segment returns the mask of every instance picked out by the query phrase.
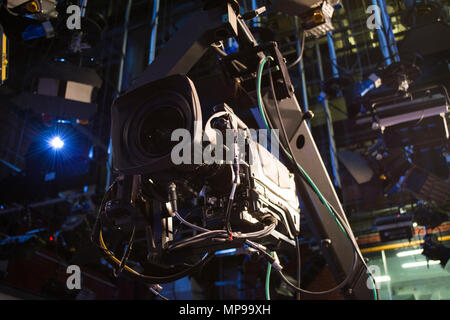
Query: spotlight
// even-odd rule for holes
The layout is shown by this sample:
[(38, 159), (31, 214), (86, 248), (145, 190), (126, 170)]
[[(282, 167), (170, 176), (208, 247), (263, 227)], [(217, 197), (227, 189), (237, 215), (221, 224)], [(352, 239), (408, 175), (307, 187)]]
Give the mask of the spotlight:
[(60, 137), (56, 136), (50, 140), (50, 145), (53, 149), (58, 150), (64, 147), (64, 142)]

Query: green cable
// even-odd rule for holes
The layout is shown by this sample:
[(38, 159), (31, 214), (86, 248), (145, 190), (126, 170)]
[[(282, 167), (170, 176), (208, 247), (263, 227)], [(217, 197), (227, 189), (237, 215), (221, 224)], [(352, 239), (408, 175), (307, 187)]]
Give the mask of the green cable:
[(373, 276), (370, 272), (367, 273), (371, 279), (372, 285), (373, 297), (374, 295), (375, 300), (378, 300), (378, 296), (376, 288), (376, 283)]
[(263, 60), (259, 67), (258, 73), (257, 84), (257, 92), (258, 106), (260, 110), (263, 120), (268, 131), (270, 133), (271, 130), (269, 126), (264, 112), (262, 108), (263, 103), (261, 91), (262, 74), (263, 72), (264, 66), (269, 59), (273, 60), (274, 61), (273, 57), (269, 56), (266, 56)]
[[(267, 271), (266, 276), (265, 290), (266, 300), (271, 300), (270, 297), (270, 277), (272, 268), (272, 264), (270, 263), (268, 263)], [(272, 257), (273, 257), (273, 252), (269, 252)]]
[[(337, 218), (327, 201), (322, 194), (308, 174), (306, 172), (287, 150), (283, 146), (277, 138), (279, 144), (285, 153), (296, 165), (308, 182), (310, 186), (330, 213), (341, 230), (347, 237), (351, 240), (350, 236)], [(267, 55), (260, 64), (259, 66), (257, 78), (257, 96), (258, 106), (264, 122), (269, 134), (270, 134), (271, 130), (266, 117), (263, 106), (263, 102), (261, 90), (262, 78), (263, 71), (265, 65), (269, 59), (274, 61), (273, 57)], [(270, 299), (268, 288), (268, 279), (270, 279), (271, 264), (268, 268), (268, 272), (266, 278), (266, 298)], [(378, 296), (376, 292), (375, 283), (373, 276), (369, 271), (370, 277), (373, 283), (373, 293), (375, 300), (378, 300)]]
[[(301, 172), (303, 176), (307, 179), (308, 183), (313, 189), (319, 198), (320, 200), (331, 214), (338, 225), (342, 232), (346, 233), (348, 237), (348, 235), (340, 222), (336, 217), (334, 213), (328, 204), (328, 203), (322, 194), (313, 181), (302, 167), (298, 163), (289, 152), (285, 149), (283, 145), (278, 141), (280, 146), (286, 154), (296, 165)], [(266, 63), (269, 59), (273, 61), (273, 57), (269, 56), (266, 56), (261, 63), (259, 67), (258, 73), (257, 84), (257, 94), (258, 106), (262, 115), (265, 124), (269, 134), (270, 134), (270, 127), (267, 120), (263, 107), (263, 101), (261, 91), (262, 75), (264, 67)]]

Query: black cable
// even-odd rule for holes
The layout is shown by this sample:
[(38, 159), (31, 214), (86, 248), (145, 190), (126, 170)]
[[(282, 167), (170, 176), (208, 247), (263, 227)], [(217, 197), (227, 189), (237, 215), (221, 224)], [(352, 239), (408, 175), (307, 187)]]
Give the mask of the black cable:
[[(154, 294), (162, 299), (162, 300), (169, 301), (169, 299), (161, 294), (155, 289), (151, 288), (148, 289)], [(175, 294), (174, 295), (175, 297)]]
[[(269, 63), (269, 80), (271, 91), (273, 98), (274, 104), (277, 114), (280, 125), (282, 131), (283, 137), (285, 141), (290, 154), (294, 157), (292, 149), (289, 143), (289, 139), (283, 123), (281, 114), (277, 99), (273, 81), (273, 77), (272, 72), (270, 66), (270, 60)], [(270, 124), (272, 128), (274, 127)], [(296, 160), (293, 157), (294, 161)], [(267, 113), (265, 109), (266, 115)]]
[[(171, 282), (177, 280), (186, 276), (190, 274), (200, 267), (209, 262), (215, 256), (208, 252), (197, 263), (179, 272), (166, 276), (150, 276), (142, 274), (134, 270), (126, 265), (126, 262), (123, 266), (124, 270), (136, 276), (141, 279), (148, 281), (151, 283), (156, 283), (158, 284)], [(102, 226), (101, 215), (103, 211), (104, 206), (108, 196), (115, 185), (117, 181), (113, 181), (115, 182), (107, 189), (101, 203), (100, 207), (98, 211), (97, 218), (91, 236), (91, 241), (104, 252), (108, 260), (120, 266), (121, 265), (120, 261), (115, 257), (114, 253), (109, 250), (104, 243), (102, 233)], [(95, 239), (96, 237), (98, 240), (97, 242)], [(96, 234), (97, 229), (98, 229), (98, 233)]]
[(114, 181), (108, 188), (105, 192), (99, 207), (94, 225), (92, 229), (91, 235), (90, 238), (91, 242), (99, 248), (102, 249), (100, 245), (95, 241), (95, 237), (94, 236), (96, 233), (97, 228), (99, 227), (100, 217), (103, 211), (107, 197), (109, 196), (109, 194), (113, 188), (116, 184), (116, 180), (114, 180)]
[(281, 270), (277, 270), (281, 278), (288, 286), (297, 291), (305, 294), (314, 295), (326, 295), (334, 292), (341, 289), (342, 288), (347, 284), (354, 274), (357, 259), (356, 258), (357, 254), (355, 250), (353, 257), (351, 267), (345, 279), (339, 284), (335, 287), (325, 291), (311, 291), (300, 288), (291, 283), (286, 277)]
[[(175, 240), (176, 236), (180, 230), (183, 225), (184, 224), (180, 222), (178, 226), (176, 228), (173, 234), (173, 237)], [(195, 208), (193, 209), (189, 212), (188, 212), (184, 218), (184, 219), (188, 219), (196, 210), (196, 209), (200, 209), (199, 208)]]
[(232, 233), (231, 224), (230, 219), (231, 221), (231, 212), (233, 200), (232, 198), (229, 198), (227, 205), (225, 219), (225, 224), (226, 230), (229, 236), (232, 237)]
[[(281, 268), (275, 268), (280, 275), (281, 279), (290, 287), (296, 291), (306, 294), (313, 295), (326, 295), (334, 292), (342, 288), (347, 284), (354, 274), (357, 260), (357, 253), (358, 252), (354, 251), (351, 267), (345, 279), (339, 284), (335, 287), (325, 291), (311, 291), (300, 288), (290, 282), (282, 272)], [(265, 259), (271, 264), (275, 262), (275, 258), (273, 257), (259, 246), (252, 243), (250, 240), (246, 242), (255, 249), (262, 253)]]
[[(242, 63), (238, 60), (235, 59), (231, 61), (231, 62), (236, 69), (240, 72), (247, 70), (247, 67)], [(218, 47), (214, 45), (211, 45), (211, 46), (218, 55), (223, 58), (228, 56), (228, 54), (224, 51)]]
[[(296, 240), (297, 259), (297, 287), (300, 288), (301, 288), (301, 253), (299, 241), (298, 237), (298, 235), (295, 240)], [(297, 296), (297, 300), (301, 300), (300, 292), (298, 292)]]
[(121, 272), (122, 272), (124, 268), (127, 264), (129, 257), (132, 251), (132, 246), (134, 242), (134, 240), (136, 227), (134, 224), (130, 237), (130, 241), (129, 239), (128, 243), (124, 249), (124, 253), (120, 262), (119, 268), (113, 272), (115, 277), (118, 277)]
[[(164, 276), (151, 276), (142, 274), (132, 269), (126, 265), (124, 266), (124, 270), (128, 271), (131, 274), (136, 276), (141, 279), (154, 283), (158, 284), (171, 282), (187, 276), (193, 272), (198, 268), (209, 262), (215, 256), (208, 252), (208, 253), (196, 263), (190, 267), (176, 273), (170, 275)], [(102, 249), (109, 259), (113, 262), (117, 264), (117, 259), (111, 251), (105, 247)], [(99, 235), (101, 238), (101, 230)]]
[[(274, 101), (275, 106), (283, 133), (283, 136), (288, 146), (289, 150), (290, 153), (293, 154), (292, 151), (291, 147), (290, 147), (288, 138), (284, 125), (282, 124), (282, 120), (281, 113), (279, 108), (277, 99), (274, 87), (272, 73), (270, 70), (269, 75), (269, 80), (272, 94)], [(299, 234), (296, 234), (295, 237), (296, 242), (297, 262), (297, 285), (299, 289), (301, 285), (301, 255), (299, 242), (298, 238)], [(300, 300), (300, 293), (298, 293), (297, 296), (297, 300)], [(271, 71), (270, 66), (270, 60), (269, 63), (269, 68)]]
[[(337, 286), (329, 290), (318, 292), (314, 292), (302, 289), (298, 286), (293, 285), (283, 274), (280, 269), (278, 270), (283, 281), (284, 281), (292, 288), (299, 292), (312, 295), (325, 295), (333, 292), (340, 289), (346, 285), (353, 275), (356, 264), (357, 259), (356, 258), (358, 251), (351, 238), (350, 240), (355, 250), (354, 251), (353, 259), (351, 269), (346, 278)], [(273, 73), (269, 72), (270, 85), (274, 101), (275, 108), (277, 112), (278, 119), (281, 127), (284, 139), (287, 143), (287, 147), (292, 157), (292, 161), (296, 162), (294, 155), (291, 148), (284, 124), (282, 120), (281, 114), (276, 95), (274, 87), (272, 74)], [(337, 218), (344, 227), (348, 234), (348, 225), (336, 211), (327, 200), (328, 204), (333, 211)], [(301, 268), (300, 252), (299, 248), (298, 239), (297, 240), (296, 246), (297, 250), (297, 258), (299, 263), (298, 270)], [(300, 175), (303, 180), (308, 184), (308, 180), (304, 177), (302, 172), (300, 170)], [(300, 281), (300, 276), (299, 276), (297, 281)], [(274, 127), (270, 125), (272, 128)]]
[(306, 33), (304, 32), (303, 31), (302, 39), (302, 43), (301, 50), (298, 57), (297, 57), (295, 61), (294, 61), (286, 67), (289, 69), (290, 69), (294, 67), (302, 60), (305, 46)]

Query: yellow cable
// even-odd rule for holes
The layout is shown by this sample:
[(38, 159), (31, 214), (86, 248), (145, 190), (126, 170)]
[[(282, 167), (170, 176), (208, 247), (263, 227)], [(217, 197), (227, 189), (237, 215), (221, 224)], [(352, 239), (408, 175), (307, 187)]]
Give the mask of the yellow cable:
[[(99, 234), (99, 239), (100, 245), (105, 253), (119, 266), (121, 265), (121, 261), (115, 257), (113, 253), (107, 248), (102, 236), (102, 232), (100, 229)], [(133, 269), (129, 267), (129, 266), (125, 264), (124, 269), (131, 273), (140, 277), (142, 276), (141, 274), (137, 272)]]

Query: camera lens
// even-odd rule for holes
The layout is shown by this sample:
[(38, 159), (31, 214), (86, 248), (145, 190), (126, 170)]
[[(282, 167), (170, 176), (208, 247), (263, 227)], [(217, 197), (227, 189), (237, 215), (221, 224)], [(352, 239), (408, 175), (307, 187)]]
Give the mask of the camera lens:
[(139, 143), (142, 150), (147, 153), (153, 156), (161, 156), (170, 153), (172, 148), (177, 142), (175, 141), (171, 141), (171, 136), (173, 131), (179, 128), (185, 128), (185, 118), (182, 112), (177, 108), (170, 106), (162, 106), (158, 108), (151, 110), (142, 120), (139, 132)]

